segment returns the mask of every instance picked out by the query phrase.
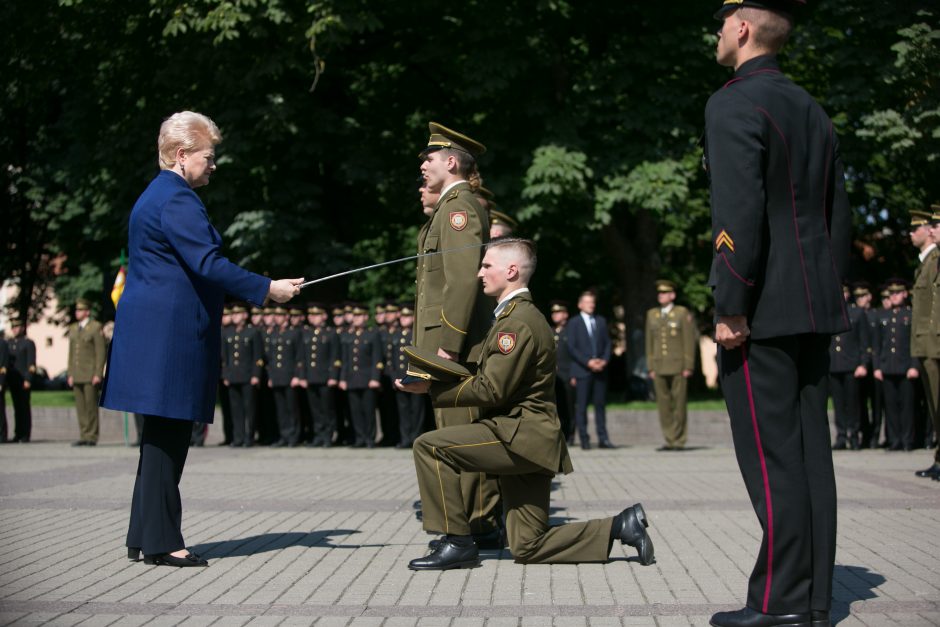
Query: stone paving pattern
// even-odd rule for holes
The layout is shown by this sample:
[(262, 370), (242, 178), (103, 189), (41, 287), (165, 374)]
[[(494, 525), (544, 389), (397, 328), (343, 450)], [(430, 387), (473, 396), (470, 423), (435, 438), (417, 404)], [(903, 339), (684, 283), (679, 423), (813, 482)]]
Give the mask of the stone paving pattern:
[[(60, 441), (0, 446), (0, 625), (202, 625), (511, 626), (706, 625), (712, 612), (741, 607), (760, 534), (730, 447), (719, 443), (679, 453), (656, 453), (654, 443), (634, 444), (614, 450), (571, 451), (576, 473), (558, 478), (553, 495), (553, 522), (608, 516), (640, 500), (650, 516), (658, 563), (641, 567), (632, 548), (616, 546), (608, 564), (519, 566), (507, 552), (485, 552), (479, 568), (444, 572), (411, 572), (406, 561), (423, 554), (428, 538), (416, 518), (417, 489), (411, 452), (386, 449), (192, 449), (183, 479), (184, 534), (191, 547), (212, 562), (208, 569), (153, 567), (125, 560), (124, 537), (138, 451), (117, 444), (75, 449)], [(840, 505), (833, 616), (840, 626), (939, 625), (940, 619), (940, 483), (914, 477), (913, 470), (926, 466), (930, 456), (922, 449), (911, 453), (849, 452), (835, 454)]]

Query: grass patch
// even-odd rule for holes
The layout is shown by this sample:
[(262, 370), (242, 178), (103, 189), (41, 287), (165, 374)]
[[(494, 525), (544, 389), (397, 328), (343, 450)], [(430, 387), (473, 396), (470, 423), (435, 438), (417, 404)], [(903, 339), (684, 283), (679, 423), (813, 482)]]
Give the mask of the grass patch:
[[(688, 405), (688, 411), (726, 411), (726, 406), (724, 400), (718, 399), (703, 399), (699, 400), (689, 400)], [(632, 402), (609, 403), (607, 407), (611, 410), (657, 410), (657, 405), (655, 401), (630, 401)]]
[(31, 403), (33, 407), (73, 407), (75, 403), (74, 393), (68, 389), (61, 391), (34, 391), (31, 396)]

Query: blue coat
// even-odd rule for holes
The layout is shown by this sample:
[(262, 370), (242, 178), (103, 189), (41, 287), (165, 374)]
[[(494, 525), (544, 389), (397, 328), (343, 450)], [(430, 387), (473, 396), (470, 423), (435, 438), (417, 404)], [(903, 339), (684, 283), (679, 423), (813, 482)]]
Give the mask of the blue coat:
[(611, 345), (606, 321), (604, 317), (599, 315), (594, 315), (597, 340), (596, 349), (582, 317), (579, 313), (571, 317), (566, 326), (567, 332), (566, 337), (568, 353), (571, 359), (570, 370), (572, 377), (583, 378), (596, 374), (586, 366), (591, 358), (599, 358), (609, 361), (611, 353)]
[(212, 423), (220, 370), (221, 315), (226, 292), (259, 305), (266, 299), (271, 279), (246, 271), (220, 255), (221, 236), (210, 223), (203, 203), (182, 177), (166, 169), (159, 173), (136, 202), (129, 220), (129, 264), (126, 285), (117, 309), (114, 332), (100, 406), (112, 409), (199, 422)]

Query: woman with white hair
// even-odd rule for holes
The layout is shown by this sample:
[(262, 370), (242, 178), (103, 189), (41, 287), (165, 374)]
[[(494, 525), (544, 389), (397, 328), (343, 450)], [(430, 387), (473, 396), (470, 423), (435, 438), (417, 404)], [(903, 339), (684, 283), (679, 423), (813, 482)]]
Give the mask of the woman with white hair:
[(220, 254), (222, 238), (209, 221), (205, 207), (193, 189), (206, 185), (216, 168), (214, 147), (222, 140), (215, 122), (202, 114), (186, 111), (174, 114), (162, 123), (158, 140), (159, 172), (136, 202), (129, 219), (129, 266), (125, 289), (119, 303), (101, 401), (103, 407), (145, 415), (127, 539), (128, 558), (138, 560), (142, 551), (147, 564), (179, 566), (207, 566), (207, 562), (187, 550), (181, 532), (181, 501), (178, 487), (188, 450), (193, 422), (212, 423), (220, 365), (220, 323), (225, 294), (260, 305), (268, 299), (284, 303), (298, 293), (302, 279), (272, 280), (240, 268)]

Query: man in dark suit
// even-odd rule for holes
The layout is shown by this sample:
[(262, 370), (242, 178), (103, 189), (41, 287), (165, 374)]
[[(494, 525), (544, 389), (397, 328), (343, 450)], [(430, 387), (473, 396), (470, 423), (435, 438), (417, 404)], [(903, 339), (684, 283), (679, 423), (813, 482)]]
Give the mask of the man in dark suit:
[(567, 347), (571, 360), (571, 375), (575, 380), (576, 407), (575, 412), (576, 423), (582, 449), (590, 449), (590, 443), (587, 427), (587, 405), (593, 403), (595, 414), (595, 425), (599, 448), (614, 448), (608, 437), (605, 412), (607, 385), (607, 368), (611, 352), (611, 345), (606, 320), (601, 316), (595, 315), (596, 295), (591, 291), (584, 291), (579, 298), (578, 305), (581, 314), (568, 321)]
[(717, 62), (735, 69), (734, 75), (707, 103), (704, 163), (710, 179), (714, 257), (709, 280), (715, 303), (720, 380), (729, 413), (736, 455), (749, 495), (763, 531), (762, 544), (749, 582), (746, 606), (740, 611), (715, 613), (710, 622), (715, 626), (828, 625), (836, 541), (836, 493), (826, 409), (830, 337), (850, 329), (849, 318), (843, 296), (842, 275), (848, 260), (851, 220), (838, 144), (829, 118), (819, 105), (780, 71), (775, 56), (792, 31), (793, 12), (803, 0), (726, 0), (716, 16), (722, 23), (717, 42)]

